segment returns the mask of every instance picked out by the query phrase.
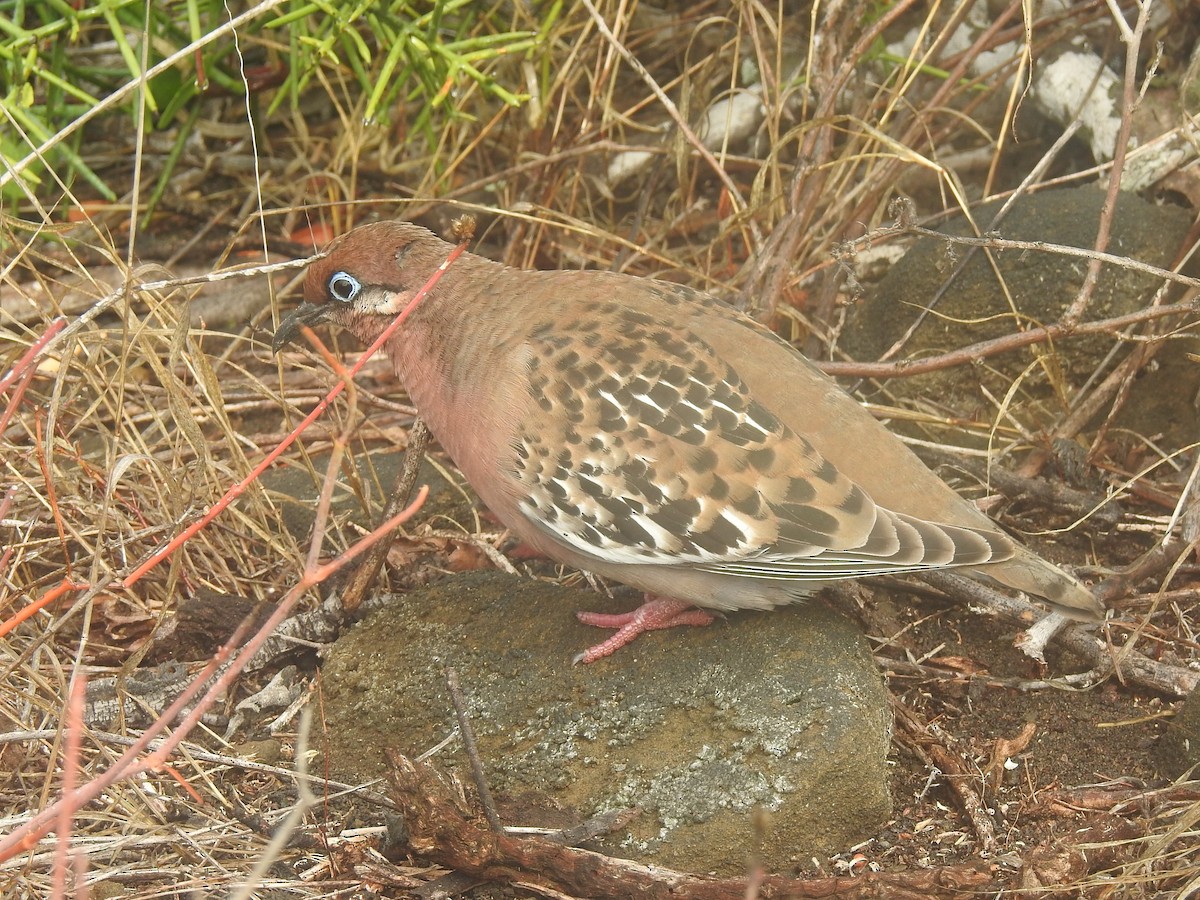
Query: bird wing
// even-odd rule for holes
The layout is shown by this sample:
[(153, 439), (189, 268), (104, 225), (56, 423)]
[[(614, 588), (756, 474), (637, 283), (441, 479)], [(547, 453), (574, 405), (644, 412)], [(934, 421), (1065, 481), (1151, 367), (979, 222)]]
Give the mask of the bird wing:
[(751, 396), (737, 372), (692, 331), (669, 326), (638, 310), (607, 303), (582, 315), (568, 330), (548, 325), (536, 329), (524, 349), (532, 403), (513, 435), (515, 475), (521, 487), (520, 509), (533, 523), (580, 551), (610, 563), (688, 565), (716, 572), (774, 579), (820, 580), (981, 563), (1008, 558), (1015, 549), (1001, 532), (928, 522), (881, 508), (807, 441)]

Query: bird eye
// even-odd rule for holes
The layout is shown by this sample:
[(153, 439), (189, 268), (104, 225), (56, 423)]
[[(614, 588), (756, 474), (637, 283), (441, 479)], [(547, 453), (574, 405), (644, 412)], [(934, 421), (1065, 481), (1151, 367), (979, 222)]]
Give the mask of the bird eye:
[(332, 274), (328, 281), (328, 291), (331, 297), (341, 302), (348, 303), (354, 300), (362, 289), (361, 283), (353, 276), (343, 271), (339, 271)]

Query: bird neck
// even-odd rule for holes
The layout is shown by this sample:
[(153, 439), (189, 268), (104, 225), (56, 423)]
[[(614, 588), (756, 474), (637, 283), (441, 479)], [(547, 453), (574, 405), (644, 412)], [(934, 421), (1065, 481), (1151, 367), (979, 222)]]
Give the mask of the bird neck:
[(480, 445), (487, 435), (507, 434), (507, 423), (496, 419), (513, 405), (500, 400), (511, 386), (512, 359), (523, 351), (525, 313), (519, 309), (524, 293), (517, 285), (509, 284), (512, 271), (493, 263), (460, 268), (456, 262), (385, 347), (410, 398), (442, 445), (460, 467), (471, 467), (474, 458), (493, 456), (499, 448)]

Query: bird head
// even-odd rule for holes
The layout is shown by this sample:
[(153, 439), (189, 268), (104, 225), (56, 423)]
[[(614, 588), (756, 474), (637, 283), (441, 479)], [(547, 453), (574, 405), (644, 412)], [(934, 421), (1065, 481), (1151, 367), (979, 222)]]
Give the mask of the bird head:
[(336, 239), (306, 271), (303, 290), (303, 303), (282, 320), (272, 340), (272, 350), (277, 353), (299, 337), (301, 327), (329, 322), (353, 328), (359, 335), (380, 330), (404, 308), (453, 248), (425, 228), (409, 223), (392, 221), (364, 225)]

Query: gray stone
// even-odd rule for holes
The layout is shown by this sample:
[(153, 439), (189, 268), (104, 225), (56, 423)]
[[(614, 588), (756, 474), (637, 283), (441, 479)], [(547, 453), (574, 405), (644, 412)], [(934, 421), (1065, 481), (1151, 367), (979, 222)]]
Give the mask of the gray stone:
[[(816, 601), (769, 613), (738, 613), (702, 629), (674, 629), (643, 636), (613, 657), (588, 666), (571, 666), (571, 655), (608, 633), (579, 624), (571, 613), (577, 607), (619, 612), (636, 605), (637, 597), (611, 601), (593, 592), (489, 572), (455, 576), (406, 595), (357, 626), (333, 647), (322, 675), (331, 770), (344, 776), (380, 776), (384, 746), (418, 756), (454, 730), (455, 717), (444, 683), (444, 666), (455, 667), (464, 690), (491, 788), (501, 800), (506, 825), (562, 824), (564, 811), (579, 820), (612, 808), (641, 807), (642, 815), (600, 843), (610, 853), (691, 871), (743, 872), (752, 853), (776, 871), (849, 846), (875, 831), (891, 812), (886, 779), (891, 717), (889, 701), (864, 639), (853, 624)], [(469, 783), (464, 755), (457, 739), (435, 759)]]
[[(375, 519), (398, 478), (404, 459), (404, 451), (388, 449), (357, 455), (352, 477), (343, 471), (332, 496), (331, 515), (337, 520), (349, 520), (369, 529), (377, 523)], [(263, 473), (259, 483), (271, 493), (281, 512), (282, 524), (298, 541), (307, 541), (311, 533), (322, 478), (329, 459), (327, 452), (309, 457), (313, 471), (298, 465), (276, 467)], [(475, 518), (471, 512), (473, 496), (469, 491), (449, 483), (440, 470), (425, 459), (418, 476), (417, 486), (429, 486), (429, 494), (421, 509), (421, 519), (435, 527), (465, 527), (467, 535), (475, 529)]]
[(1194, 691), (1179, 704), (1173, 718), (1169, 720), (1155, 750), (1156, 761), (1159, 772), (1166, 778), (1177, 779), (1200, 765), (1200, 690)]
[[(1057, 321), (1078, 294), (1089, 261), (1047, 252), (994, 250), (995, 270), (983, 252), (933, 238), (921, 238), (889, 271), (872, 294), (850, 313), (840, 343), (855, 359), (875, 360), (904, 338), (903, 348), (891, 359), (916, 360)], [(1037, 428), (1056, 420), (1076, 389), (1104, 363), (1117, 338), (1108, 334), (1076, 337), (989, 357), (978, 365), (889, 380), (885, 385), (892, 398), (932, 398), (941, 409), (961, 417), (990, 421), (997, 411), (980, 390), (981, 383), (999, 403), (1006, 398), (1020, 409), (1026, 426)], [(1002, 238), (1093, 248), (1104, 194), (1095, 186), (1037, 192), (1022, 198), (993, 230)], [(1108, 252), (1168, 268), (1190, 226), (1191, 216), (1179, 207), (1155, 206), (1134, 195), (1122, 194), (1117, 204)], [(1144, 309), (1161, 279), (1105, 263), (1084, 322), (1113, 317)], [(1195, 408), (1184, 409), (1183, 396), (1192, 397), (1200, 381), (1196, 366), (1190, 366), (1191, 389), (1172, 377), (1180, 426), (1185, 431), (1197, 424)], [(1002, 203), (996, 200), (972, 210), (977, 225), (986, 231)], [(1160, 364), (1195, 349), (1194, 336), (1186, 344), (1175, 339), (1158, 358)], [(958, 217), (938, 227), (941, 232), (956, 235), (975, 234), (964, 218)], [(1161, 402), (1162, 384), (1155, 380), (1145, 397)], [(903, 338), (919, 319), (912, 336)], [(1138, 408), (1136, 396), (1127, 406)], [(971, 254), (961, 272), (958, 265)]]

